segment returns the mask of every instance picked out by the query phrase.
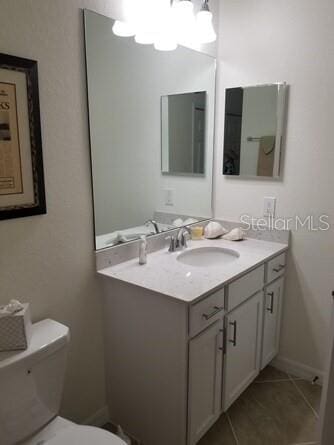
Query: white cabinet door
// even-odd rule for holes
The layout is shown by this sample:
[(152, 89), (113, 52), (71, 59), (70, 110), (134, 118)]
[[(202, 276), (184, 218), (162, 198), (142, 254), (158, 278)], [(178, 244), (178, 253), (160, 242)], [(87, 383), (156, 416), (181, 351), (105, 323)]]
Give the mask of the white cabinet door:
[(223, 354), (223, 321), (219, 320), (190, 341), (189, 348), (189, 379), (188, 414), (189, 428), (188, 441), (189, 445), (196, 444), (199, 440), (211, 426), (219, 416), (221, 411), (222, 366)]
[(282, 277), (270, 285), (265, 289), (264, 300), (264, 318), (263, 341), (262, 352), (261, 369), (262, 369), (269, 364), (278, 353), (280, 332), (282, 302), (284, 283), (284, 278)]
[(225, 365), (223, 403), (224, 412), (230, 407), (230, 406), (256, 377), (260, 370), (260, 360), (263, 314), (263, 292), (260, 292), (239, 306), (226, 316), (226, 348)]

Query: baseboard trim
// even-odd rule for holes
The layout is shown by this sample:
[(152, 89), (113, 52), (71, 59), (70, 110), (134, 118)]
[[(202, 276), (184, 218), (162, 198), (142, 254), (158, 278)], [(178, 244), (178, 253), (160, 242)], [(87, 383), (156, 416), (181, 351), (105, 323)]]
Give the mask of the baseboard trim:
[(322, 386), (324, 374), (323, 371), (313, 368), (309, 366), (296, 361), (291, 360), (281, 356), (277, 356), (271, 363), (272, 366), (278, 369), (287, 373), (303, 379), (312, 381), (316, 376), (319, 378), (316, 382)]
[(83, 424), (91, 426), (100, 427), (104, 426), (104, 425), (110, 421), (109, 411), (107, 406), (104, 406), (99, 410), (84, 421)]

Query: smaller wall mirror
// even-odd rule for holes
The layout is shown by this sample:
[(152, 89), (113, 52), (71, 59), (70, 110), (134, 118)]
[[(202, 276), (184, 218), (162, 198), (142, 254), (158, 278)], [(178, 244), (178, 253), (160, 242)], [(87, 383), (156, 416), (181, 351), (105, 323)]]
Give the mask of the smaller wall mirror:
[(285, 107), (287, 84), (282, 82), (276, 84), (226, 89), (225, 112), (225, 126), (224, 147), (223, 174), (232, 176), (249, 177), (280, 178), (280, 168), (282, 139), (285, 116)]
[(162, 160), (162, 173), (173, 175), (204, 175), (205, 169), (205, 145), (206, 111), (206, 92), (193, 92), (195, 93), (175, 94), (161, 97), (161, 138)]

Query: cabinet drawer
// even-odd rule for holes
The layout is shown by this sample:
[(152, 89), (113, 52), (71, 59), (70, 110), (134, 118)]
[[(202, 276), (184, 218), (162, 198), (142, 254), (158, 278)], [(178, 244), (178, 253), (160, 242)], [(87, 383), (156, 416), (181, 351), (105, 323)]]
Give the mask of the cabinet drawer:
[(196, 304), (190, 307), (190, 312), (189, 319), (190, 317), (189, 326), (190, 336), (193, 336), (223, 316), (224, 302), (224, 289), (221, 289), (216, 292), (210, 295)]
[(275, 279), (280, 276), (285, 272), (286, 258), (286, 254), (284, 253), (274, 258), (267, 263), (267, 283), (269, 283)]
[(234, 308), (253, 295), (262, 289), (264, 284), (264, 265), (262, 265), (233, 282), (229, 285), (228, 290), (228, 311), (230, 311)]

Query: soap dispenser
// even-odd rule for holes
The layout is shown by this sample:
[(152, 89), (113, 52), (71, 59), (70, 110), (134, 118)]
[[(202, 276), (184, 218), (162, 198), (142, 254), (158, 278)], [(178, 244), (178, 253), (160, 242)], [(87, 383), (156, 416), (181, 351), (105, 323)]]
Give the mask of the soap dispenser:
[(139, 249), (139, 264), (142, 265), (146, 264), (147, 262), (147, 241), (145, 236), (143, 234), (140, 238)]

